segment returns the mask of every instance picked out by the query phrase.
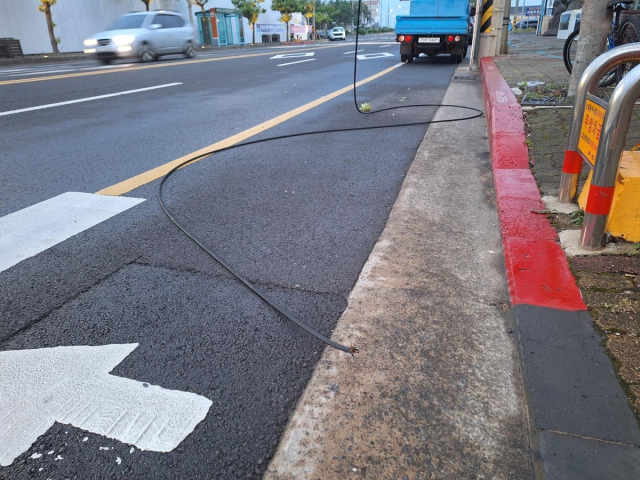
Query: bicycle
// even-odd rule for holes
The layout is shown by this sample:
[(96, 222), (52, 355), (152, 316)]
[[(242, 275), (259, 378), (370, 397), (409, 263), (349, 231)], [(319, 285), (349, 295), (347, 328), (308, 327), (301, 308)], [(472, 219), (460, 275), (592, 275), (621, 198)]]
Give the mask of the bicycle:
[[(607, 50), (623, 45), (640, 41), (640, 19), (632, 15), (625, 15), (624, 21), (622, 18), (625, 12), (630, 12), (626, 7), (636, 2), (633, 0), (611, 0), (608, 4), (607, 8), (613, 10), (613, 17), (606, 45)], [(580, 29), (579, 28), (570, 34), (565, 42), (563, 50), (563, 58), (567, 71), (571, 74), (573, 65), (577, 50)], [(600, 82), (600, 86), (604, 87), (609, 86), (621, 80), (627, 72), (637, 64), (631, 63), (627, 63), (617, 67), (606, 74)]]

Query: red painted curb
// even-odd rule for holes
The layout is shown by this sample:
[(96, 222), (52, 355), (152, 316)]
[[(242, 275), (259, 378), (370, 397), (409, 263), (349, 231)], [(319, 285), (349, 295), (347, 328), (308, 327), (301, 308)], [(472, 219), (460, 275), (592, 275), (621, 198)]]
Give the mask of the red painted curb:
[(494, 133), (491, 138), (492, 152), (496, 152), (492, 157), (492, 164), (494, 169), (508, 168), (529, 169), (528, 153), (528, 149), (523, 139), (524, 133), (511, 134), (505, 133)]
[(586, 310), (582, 296), (569, 269), (566, 256), (562, 248), (556, 241), (548, 240), (536, 240), (513, 238), (503, 239), (503, 244), (511, 301), (513, 305), (523, 304), (546, 307), (562, 310), (577, 311)]
[[(523, 198), (503, 197), (499, 203), (498, 210), (501, 234), (503, 239), (513, 238), (535, 240), (548, 240), (558, 243), (558, 236), (556, 231), (549, 223), (545, 215), (534, 212), (539, 212), (545, 209), (544, 202), (539, 198)], [(524, 217), (528, 220), (525, 222), (521, 221)]]
[(544, 215), (539, 212), (545, 208), (536, 183), (530, 170), (522, 110), (510, 88), (500, 73), (491, 57), (481, 58), (481, 68), (488, 134), (495, 182), (496, 196), (509, 290), (512, 305), (523, 304), (573, 311), (587, 310), (581, 293), (569, 268), (567, 259), (559, 243), (557, 234)]

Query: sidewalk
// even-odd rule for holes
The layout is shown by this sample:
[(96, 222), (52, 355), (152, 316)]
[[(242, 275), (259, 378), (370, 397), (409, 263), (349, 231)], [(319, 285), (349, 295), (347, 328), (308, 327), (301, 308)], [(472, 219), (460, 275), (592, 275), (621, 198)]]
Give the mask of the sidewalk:
[[(331, 349), (325, 351), (297, 407), (266, 474), (267, 480), (355, 478), (376, 480), (461, 479), (533, 479), (524, 394), (514, 336), (508, 315), (508, 291), (503, 267), (484, 117), (469, 121), (430, 125), (382, 234), (363, 269), (333, 336), (338, 342), (354, 342), (361, 350), (354, 359)], [(479, 75), (471, 75), (467, 67), (460, 67), (441, 102), (483, 108)], [(467, 113), (463, 111), (441, 107), (435, 118), (456, 118)]]
[[(558, 232), (580, 229), (581, 215), (545, 212), (555, 207), (542, 204), (540, 194), (548, 202), (558, 191), (571, 112), (571, 99), (564, 98), (569, 79), (561, 57), (562, 40), (526, 35), (515, 35), (508, 54), (482, 63), (487, 97), (496, 120), (489, 123), (495, 174), (503, 167), (518, 173), (517, 180), (510, 185), (511, 193), (528, 206), (516, 212), (516, 235), (504, 228), (505, 220), (514, 213), (514, 199), (507, 195), (497, 200), (503, 226), (503, 239), (509, 272), (514, 316), (518, 330), (533, 431), (532, 444), (536, 457), (537, 474), (541, 478), (640, 478), (640, 430), (631, 410), (637, 415), (640, 405), (640, 280), (640, 260), (636, 246), (619, 241), (608, 246), (604, 254), (593, 256), (566, 254), (559, 249)], [(640, 110), (636, 106), (635, 117), (627, 138), (627, 149), (640, 142)], [(551, 304), (576, 286), (580, 289), (570, 305)], [(530, 290), (555, 284), (560, 276), (564, 276), (560, 289), (550, 288), (532, 296)], [(533, 88), (522, 87), (523, 82), (542, 81), (545, 85)], [(527, 246), (526, 253), (512, 248), (517, 241)], [(607, 98), (612, 89), (600, 89), (598, 94)], [(521, 192), (530, 187), (534, 190), (529, 198)], [(517, 99), (509, 90), (520, 86)], [(507, 132), (514, 132), (508, 143), (503, 141)], [(500, 163), (505, 161), (516, 162), (508, 167)], [(589, 172), (584, 168), (581, 184)], [(511, 129), (519, 123), (518, 133)], [(531, 283), (532, 278), (539, 280), (540, 284)], [(525, 257), (537, 259), (526, 262)]]

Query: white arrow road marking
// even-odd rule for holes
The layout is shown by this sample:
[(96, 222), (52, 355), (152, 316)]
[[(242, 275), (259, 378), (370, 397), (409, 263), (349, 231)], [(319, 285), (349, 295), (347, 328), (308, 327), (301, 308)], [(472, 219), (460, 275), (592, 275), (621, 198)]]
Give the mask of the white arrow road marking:
[(359, 49), (361, 50), (353, 51), (345, 52), (343, 53), (344, 55), (351, 54), (364, 51), (363, 49)]
[[(91, 101), (135, 93), (169, 87), (183, 84), (181, 83), (172, 83), (157, 86), (125, 91), (109, 94), (85, 98), (63, 102), (32, 107), (9, 111), (0, 112), (0, 116), (3, 116), (32, 111), (79, 103)], [(60, 71), (55, 72), (59, 73)]]
[(317, 60), (315, 59), (309, 59), (307, 60), (302, 60), (288, 63), (280, 64), (277, 65), (278, 67), (290, 65), (294, 64), (308, 62)]
[(381, 53), (376, 53), (359, 55), (358, 54), (357, 59), (362, 60), (374, 59), (387, 57), (392, 56), (390, 57), (394, 56), (393, 54), (386, 52), (379, 52)]
[(25, 259), (33, 256), (142, 202), (144, 199), (124, 197), (107, 196), (75, 192), (68, 192), (6, 216), (0, 219), (0, 273)]
[(310, 57), (315, 55), (315, 52), (299, 52), (301, 53), (280, 54), (269, 58), (272, 59), (283, 59), (287, 58), (306, 57)]
[(169, 452), (177, 447), (205, 417), (212, 403), (209, 399), (192, 393), (170, 390), (129, 379), (108, 374), (136, 348), (138, 344), (100, 346), (76, 346), (0, 352), (0, 465), (8, 466), (56, 422), (67, 424), (135, 446), (142, 450)]

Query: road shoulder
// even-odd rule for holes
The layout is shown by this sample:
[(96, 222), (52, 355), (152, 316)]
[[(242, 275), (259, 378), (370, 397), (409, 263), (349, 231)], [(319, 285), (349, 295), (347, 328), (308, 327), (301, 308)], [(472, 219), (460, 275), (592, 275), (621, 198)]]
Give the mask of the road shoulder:
[[(357, 343), (362, 352), (353, 359), (341, 352), (326, 350), (293, 415), (265, 477), (271, 479), (354, 477), (384, 479), (447, 477), (529, 478), (533, 476), (527, 430), (526, 412), (515, 344), (505, 310), (508, 297), (501, 252), (484, 119), (431, 125), (423, 140), (384, 230), (361, 273), (333, 336), (337, 341)], [(454, 78), (442, 103), (482, 107), (480, 81)], [(459, 110), (441, 108), (435, 119), (459, 117)], [(468, 69), (458, 69), (458, 77), (468, 76)]]

